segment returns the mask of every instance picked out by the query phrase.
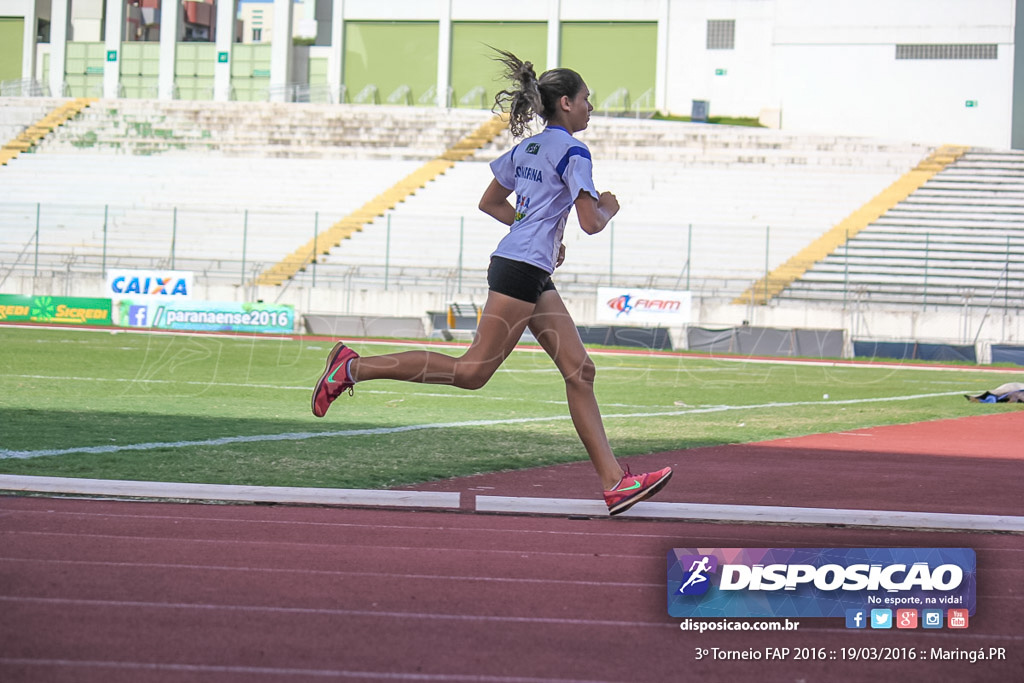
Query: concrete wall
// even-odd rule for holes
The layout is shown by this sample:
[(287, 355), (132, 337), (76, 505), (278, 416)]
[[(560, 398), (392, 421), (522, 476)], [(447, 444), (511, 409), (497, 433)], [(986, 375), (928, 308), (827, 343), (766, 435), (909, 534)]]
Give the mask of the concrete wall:
[[(774, 93), (782, 112), (783, 128), (801, 131), (850, 134), (895, 139), (1009, 148), (1012, 117), (1012, 87), (1014, 68), (1014, 3), (1010, 0), (899, 0), (862, 0), (856, 3), (823, 3), (812, 0), (777, 0), (773, 54), (776, 76)], [(895, 59), (897, 44), (996, 44), (998, 59)]]
[[(572, 0), (523, 0), (515, 4), (478, 0), (332, 0), (330, 87), (337, 89), (347, 74), (349, 96), (356, 95), (364, 84), (379, 81), (385, 98), (399, 84), (394, 75), (395, 61), (419, 66), (414, 90), (445, 92), (459, 65), (453, 62), (452, 25), (461, 22), (533, 22), (544, 27), (547, 54), (533, 60), (550, 68), (569, 58), (581, 72), (591, 67), (598, 97), (617, 87), (614, 69), (635, 67), (633, 99), (653, 82), (655, 106), (666, 114), (689, 115), (694, 100), (709, 100), (711, 115), (759, 117), (792, 131), (866, 136), (940, 144), (951, 143), (1003, 148), (1024, 143), (1019, 119), (1014, 137), (1014, 110), (1021, 114), (1024, 64), (1016, 51), (1020, 30), (1014, 31), (1020, 0), (862, 0), (858, 2), (826, 2), (822, 0)], [(395, 31), (404, 31), (403, 23), (428, 25), (430, 35), (392, 41), (392, 47), (414, 47), (422, 53), (411, 58), (400, 49), (374, 55), (375, 63), (359, 64), (359, 57), (370, 50), (344, 28), (362, 22), (398, 22)], [(896, 59), (897, 44), (995, 44), (996, 59)], [(76, 0), (71, 4), (68, 41), (100, 41), (102, 33), (103, 0)], [(616, 22), (625, 33), (629, 23), (644, 24), (641, 65), (636, 55), (621, 56), (597, 34)], [(66, 0), (0, 0), (0, 16), (26, 16), (25, 41), (34, 41), (35, 15)], [(707, 48), (708, 20), (734, 20), (736, 41), (731, 50)], [(271, 86), (284, 87), (289, 79), (288, 61), (275, 56)], [(26, 79), (35, 73), (35, 45), (25, 44), (23, 70)], [(311, 7), (311, 1), (300, 6), (299, 23), (309, 16), (327, 16)], [(573, 38), (574, 25), (584, 27), (583, 39)], [(280, 0), (270, 8), (289, 7), (288, 0)], [(107, 0), (112, 8), (124, 0)]]
[[(746, 2), (717, 2), (713, 0), (698, 0), (690, 2), (671, 2), (668, 7), (667, 56), (667, 81), (666, 108), (676, 115), (690, 115), (693, 100), (709, 101), (711, 117), (725, 115), (757, 118), (765, 110), (779, 107), (779, 99), (775, 92), (776, 76), (772, 58), (776, 0), (750, 0)], [(707, 48), (707, 21), (735, 20), (735, 48), (730, 50)]]

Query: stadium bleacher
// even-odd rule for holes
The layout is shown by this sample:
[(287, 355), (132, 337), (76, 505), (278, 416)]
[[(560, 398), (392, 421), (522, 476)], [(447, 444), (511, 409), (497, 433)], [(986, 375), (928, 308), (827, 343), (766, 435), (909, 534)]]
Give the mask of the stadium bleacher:
[(32, 124), (42, 118), (66, 100), (60, 98), (38, 97), (4, 97), (0, 109), (0, 143), (8, 141), (14, 138)]
[[(671, 288), (688, 286), (708, 296), (728, 296), (764, 270), (767, 256), (772, 267), (915, 164), (930, 151), (924, 146), (828, 137), (817, 138), (786, 135), (772, 130), (594, 117), (588, 130), (579, 135), (591, 148), (595, 161), (595, 180), (600, 188), (615, 192), (623, 208), (610, 228), (595, 236), (585, 235), (572, 217), (566, 232), (567, 260), (557, 274), (562, 290), (588, 290), (611, 283)], [(441, 282), (460, 266), (480, 274), (504, 228), (476, 210), (476, 200), (491, 177), (486, 164), (514, 143), (505, 135), (476, 155), (481, 161), (461, 163), (423, 193), (412, 198), (325, 258), (324, 264), (342, 264), (379, 275), (384, 254), (392, 267), (407, 269), (426, 263), (435, 265), (431, 277)], [(722, 250), (723, 237), (742, 249)]]
[(472, 128), (491, 117), (490, 112), (474, 110), (452, 110), (441, 116), (428, 108), (279, 103), (163, 101), (125, 100), (100, 100), (71, 125), (57, 132), (46, 141), (40, 152), (93, 152), (136, 155), (170, 154), (239, 156), (264, 158), (407, 159), (429, 159), (442, 153)]
[[(0, 213), (0, 253), (5, 263), (34, 239), (39, 205), (39, 256), (44, 267), (62, 269), (69, 259), (98, 270), (105, 249), (107, 262), (142, 267), (167, 267), (184, 263), (213, 277), (238, 277), (238, 263), (244, 258), (255, 268), (275, 262), (316, 231), (361, 204), (365, 196), (381, 192), (418, 165), (412, 161), (269, 158), (254, 164), (250, 160), (204, 154), (141, 156), (81, 152), (25, 154), (5, 170), (0, 195), (5, 210)], [(104, 206), (109, 207), (104, 241)], [(221, 264), (233, 263), (220, 273)]]
[[(439, 155), (492, 115), (488, 111), (386, 106), (102, 100), (1, 171), (0, 260), (8, 271), (26, 267), (31, 249), (35, 267), (98, 269), (101, 252), (111, 262), (138, 267), (189, 267), (212, 279), (237, 280), (242, 258), (253, 274), (307, 242), (311, 237)], [(595, 237), (583, 234), (572, 217), (566, 233), (567, 261), (557, 274), (560, 288), (586, 292), (601, 284), (691, 289), (706, 297), (733, 297), (913, 167), (932, 150), (926, 145), (834, 136), (799, 135), (775, 130), (596, 116), (580, 136), (593, 150), (597, 186), (616, 192), (623, 209), (609, 228)], [(475, 203), (491, 177), (486, 163), (515, 144), (505, 133), (317, 260), (317, 282), (375, 289), (387, 278), (391, 289), (448, 290), (458, 278), (464, 287), (481, 287), (487, 257), (505, 229), (478, 211)], [(929, 201), (923, 192), (887, 216), (889, 233), (900, 228), (899, 216), (912, 208), (933, 214), (929, 237), (930, 286), (938, 287), (938, 244), (948, 237), (936, 213), (948, 216), (970, 213), (965, 187), (984, 192), (955, 174), (971, 173), (972, 154), (942, 177), (962, 190)], [(845, 253), (834, 254), (782, 296), (834, 299), (836, 258), (841, 260), (844, 288), (858, 256), (856, 240)], [(984, 251), (994, 259), (1016, 243), (992, 232)], [(1011, 204), (1003, 216), (1011, 222), (1020, 218)], [(296, 284), (309, 284), (310, 272), (297, 274)], [(959, 214), (941, 202), (964, 202)], [(39, 257), (34, 254), (38, 207)], [(993, 166), (981, 174), (992, 180)]]
[(887, 304), (1018, 307), (1024, 298), (1024, 152), (972, 149), (819, 263), (781, 294), (781, 299), (811, 301), (857, 300), (863, 303)]

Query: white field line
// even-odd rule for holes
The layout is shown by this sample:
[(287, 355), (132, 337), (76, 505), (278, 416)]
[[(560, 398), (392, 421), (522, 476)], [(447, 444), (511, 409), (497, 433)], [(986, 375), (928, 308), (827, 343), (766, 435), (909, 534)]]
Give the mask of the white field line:
[[(4, 378), (50, 380), (63, 382), (72, 381), (80, 381), (94, 383), (102, 382), (128, 384), (160, 384), (211, 387), (234, 387), (255, 389), (284, 390), (312, 392), (312, 384), (303, 386), (224, 382), (208, 380), (202, 381), (125, 378), (101, 378), (50, 376), (29, 374), (8, 374)], [(360, 388), (359, 394), (392, 395), (404, 398), (416, 398), (420, 397), (450, 399), (464, 399), (526, 402), (543, 404), (566, 405), (566, 400), (549, 400), (527, 399), (510, 396), (490, 396), (472, 392), (435, 393), (423, 391), (391, 391)], [(607, 407), (634, 408), (650, 408), (651, 406), (643, 405), (604, 403)], [(522, 371), (523, 372), (543, 372), (549, 374), (556, 371), (552, 366), (552, 370)], [(517, 370), (499, 370), (499, 372), (521, 372)]]
[[(373, 436), (437, 429), (450, 429), (512, 425), (570, 420), (568, 415), (448, 422), (373, 428), (308, 432), (294, 432), (274, 434), (229, 436), (210, 439), (75, 447), (62, 449), (18, 450), (0, 449), (0, 459), (22, 459), (78, 453), (95, 454), (175, 448), (212, 447), (243, 443), (286, 441), (300, 441), (318, 438), (331, 438)], [(677, 410), (628, 413), (613, 413), (605, 415), (605, 419), (628, 419), (670, 417), (736, 411), (823, 405), (823, 401), (801, 401), (797, 402), (780, 402), (737, 406), (725, 405), (693, 408)], [(943, 392), (902, 396), (826, 401), (831, 406), (906, 401), (957, 395), (962, 392)]]

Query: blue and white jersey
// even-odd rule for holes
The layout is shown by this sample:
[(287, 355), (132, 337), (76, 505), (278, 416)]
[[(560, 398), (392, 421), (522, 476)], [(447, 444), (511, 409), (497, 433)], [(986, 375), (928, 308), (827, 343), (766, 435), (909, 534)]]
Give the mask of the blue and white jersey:
[(543, 132), (524, 140), (490, 164), (494, 177), (503, 187), (513, 190), (516, 196), (515, 219), (508, 234), (501, 240), (492, 255), (528, 263), (551, 273), (554, 269), (568, 215), (581, 190), (599, 198), (592, 177), (592, 163), (589, 148), (562, 127), (548, 126)]

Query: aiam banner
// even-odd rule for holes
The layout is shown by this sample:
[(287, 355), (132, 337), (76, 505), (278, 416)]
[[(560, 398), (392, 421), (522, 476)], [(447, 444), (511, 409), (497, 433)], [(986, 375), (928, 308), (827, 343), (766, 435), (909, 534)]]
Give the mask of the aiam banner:
[(964, 610), (974, 616), (976, 605), (976, 554), (971, 548), (675, 548), (668, 552), (667, 594), (669, 615), (675, 617), (846, 617), (848, 613), (883, 612), (900, 608), (923, 610)]
[(597, 292), (596, 317), (599, 322), (609, 322), (619, 324), (655, 324), (668, 327), (679, 326), (691, 322), (692, 312), (692, 292), (685, 291), (599, 287)]
[(112, 325), (111, 300), (106, 298), (64, 297), (16, 295), (0, 295), (0, 322), (36, 322), (79, 325), (97, 325), (108, 326)]
[(288, 334), (294, 332), (294, 310), (293, 306), (256, 303), (177, 301), (169, 301), (165, 303), (155, 303), (147, 298), (137, 302), (126, 298), (118, 302), (118, 318), (121, 326), (169, 330), (250, 332)]

